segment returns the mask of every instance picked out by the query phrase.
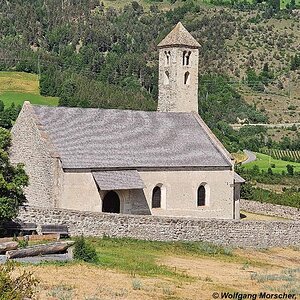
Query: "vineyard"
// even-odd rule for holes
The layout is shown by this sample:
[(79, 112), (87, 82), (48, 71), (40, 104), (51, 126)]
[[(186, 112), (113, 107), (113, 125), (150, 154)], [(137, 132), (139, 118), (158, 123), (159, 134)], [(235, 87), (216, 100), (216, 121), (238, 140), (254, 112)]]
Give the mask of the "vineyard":
[(275, 159), (294, 162), (300, 162), (300, 151), (290, 150), (269, 149), (261, 149), (261, 151), (260, 152), (268, 155)]

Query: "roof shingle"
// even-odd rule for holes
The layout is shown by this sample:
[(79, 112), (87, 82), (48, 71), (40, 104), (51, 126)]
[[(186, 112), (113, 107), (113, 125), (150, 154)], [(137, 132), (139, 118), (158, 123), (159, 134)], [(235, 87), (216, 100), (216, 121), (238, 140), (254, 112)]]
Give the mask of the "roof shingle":
[(202, 47), (200, 45), (194, 38), (186, 29), (182, 24), (180, 21), (169, 34), (158, 44), (158, 48), (161, 48), (171, 46), (188, 46), (194, 48), (198, 48)]
[(116, 168), (123, 169), (174, 167), (231, 167), (231, 162), (220, 150), (196, 119), (192, 113), (173, 113), (135, 111), (127, 110), (72, 108), (58, 107), (32, 106), (35, 116), (41, 127), (47, 134), (62, 162), (63, 168), (72, 169), (112, 169)]
[(135, 189), (142, 189), (146, 186), (145, 185), (139, 174), (136, 170), (127, 170), (123, 171), (110, 171), (92, 172), (92, 174), (100, 189), (103, 190), (112, 190)]

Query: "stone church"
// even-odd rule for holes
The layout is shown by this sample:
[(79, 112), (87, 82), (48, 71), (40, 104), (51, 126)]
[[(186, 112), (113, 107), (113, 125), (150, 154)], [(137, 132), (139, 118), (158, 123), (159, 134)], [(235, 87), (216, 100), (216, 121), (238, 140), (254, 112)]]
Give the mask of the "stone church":
[(239, 196), (240, 186), (243, 181), (234, 171), (233, 159), (207, 126), (198, 114), (198, 54), (200, 45), (180, 23), (158, 44), (159, 56), (159, 95), (157, 112), (105, 109), (35, 106), (26, 101), (12, 130), (11, 160), (15, 163), (23, 162), (31, 183), (26, 189), (28, 205), (43, 207), (126, 214), (144, 214), (209, 218), (239, 219)]

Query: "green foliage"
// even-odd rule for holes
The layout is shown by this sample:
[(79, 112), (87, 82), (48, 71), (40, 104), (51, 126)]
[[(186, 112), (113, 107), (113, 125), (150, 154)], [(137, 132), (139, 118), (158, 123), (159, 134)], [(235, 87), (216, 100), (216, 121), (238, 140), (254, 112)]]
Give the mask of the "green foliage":
[(251, 200), (262, 202), (275, 204), (300, 208), (300, 192), (296, 192), (292, 191), (289, 190), (282, 193), (277, 193), (264, 189), (256, 187), (250, 187), (250, 184), (249, 184), (245, 186), (242, 186), (241, 193), (241, 198)]
[(23, 189), (28, 183), (28, 177), (25, 172), (22, 165), (12, 166), (9, 160), (9, 157), (7, 152), (10, 145), (10, 133), (5, 129), (0, 127), (0, 222), (13, 218), (17, 215), (18, 207), (25, 201), (25, 197), (23, 193)]
[(204, 75), (199, 78), (199, 113), (205, 121), (223, 143), (229, 151), (234, 152), (240, 149), (245, 149), (245, 148), (256, 151), (264, 145), (264, 137), (266, 130), (260, 126), (245, 126), (238, 132), (232, 129), (227, 123), (235, 123), (237, 118), (244, 119), (252, 123), (263, 123), (267, 121), (266, 116), (259, 112), (253, 107), (249, 105), (243, 100), (239, 94), (230, 83), (230, 79), (224, 75)]
[(8, 262), (0, 266), (0, 300), (17, 300), (30, 299), (34, 299), (35, 288), (39, 282), (33, 277), (31, 273), (25, 271), (20, 274), (16, 275), (16, 264), (12, 262)]
[(23, 239), (18, 240), (17, 238), (19, 248), (26, 248), (28, 245), (28, 239), (25, 238)]
[(248, 68), (246, 72), (246, 84), (252, 88), (253, 90), (258, 91), (264, 91), (264, 86), (262, 82), (260, 77), (258, 76), (253, 68)]
[(4, 107), (4, 103), (1, 99), (0, 102), (0, 127), (7, 128), (5, 129), (9, 129), (12, 127), (13, 121), (15, 121), (21, 109), (21, 105), (15, 106), (14, 102), (12, 103), (11, 103), (10, 107), (6, 108)]
[(291, 57), (291, 67), (290, 65), (291, 70), (298, 70), (300, 67), (300, 54), (295, 54), (295, 55)]
[(82, 236), (76, 239), (74, 249), (74, 258), (80, 260), (82, 260), (86, 262), (96, 263), (98, 260), (98, 258), (95, 247), (90, 243)]
[(293, 176), (294, 174), (294, 166), (288, 164), (286, 167), (287, 169), (287, 173), (289, 176)]

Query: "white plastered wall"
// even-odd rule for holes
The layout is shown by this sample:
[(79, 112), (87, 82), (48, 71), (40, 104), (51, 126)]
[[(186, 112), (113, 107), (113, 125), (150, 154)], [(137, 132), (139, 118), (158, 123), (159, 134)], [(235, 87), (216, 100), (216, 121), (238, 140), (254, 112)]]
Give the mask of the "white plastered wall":
[(93, 178), (92, 173), (73, 173), (61, 172), (61, 182), (59, 206), (61, 208), (88, 211), (100, 212), (102, 208), (102, 204), (100, 196), (97, 187)]
[[(149, 206), (153, 215), (182, 216), (186, 216), (208, 218), (213, 218), (232, 219), (234, 214), (234, 204), (233, 171), (228, 170), (226, 171), (167, 171), (145, 172), (139, 172), (146, 186), (144, 191)], [(152, 209), (152, 194), (153, 188), (157, 185), (162, 185), (166, 190), (166, 198), (162, 197), (162, 208)], [(197, 193), (198, 187), (202, 184), (206, 184), (207, 205), (203, 206), (197, 206)]]
[[(71, 209), (85, 211), (102, 212), (102, 200), (109, 191), (99, 191), (99, 190), (91, 172), (65, 172), (61, 169), (59, 176), (60, 189), (58, 207), (67, 209)], [(119, 197), (120, 201), (120, 212), (126, 214), (150, 214), (150, 212), (143, 190), (115, 190)]]
[[(120, 190), (114, 191), (119, 195), (121, 207), (120, 208), (121, 213), (130, 214), (147, 214), (173, 216), (232, 219), (234, 216), (235, 205), (234, 203), (233, 172), (229, 170), (225, 171), (162, 171), (140, 172), (139, 173), (146, 186), (143, 190)], [(59, 207), (64, 208), (86, 211), (102, 211), (102, 200), (108, 191), (99, 191), (91, 173), (77, 173), (63, 173)], [(162, 190), (162, 207), (157, 209), (152, 209), (152, 194), (153, 188), (157, 185), (161, 186)], [(198, 187), (203, 183), (206, 188), (207, 201), (205, 206), (197, 206), (197, 193)]]

